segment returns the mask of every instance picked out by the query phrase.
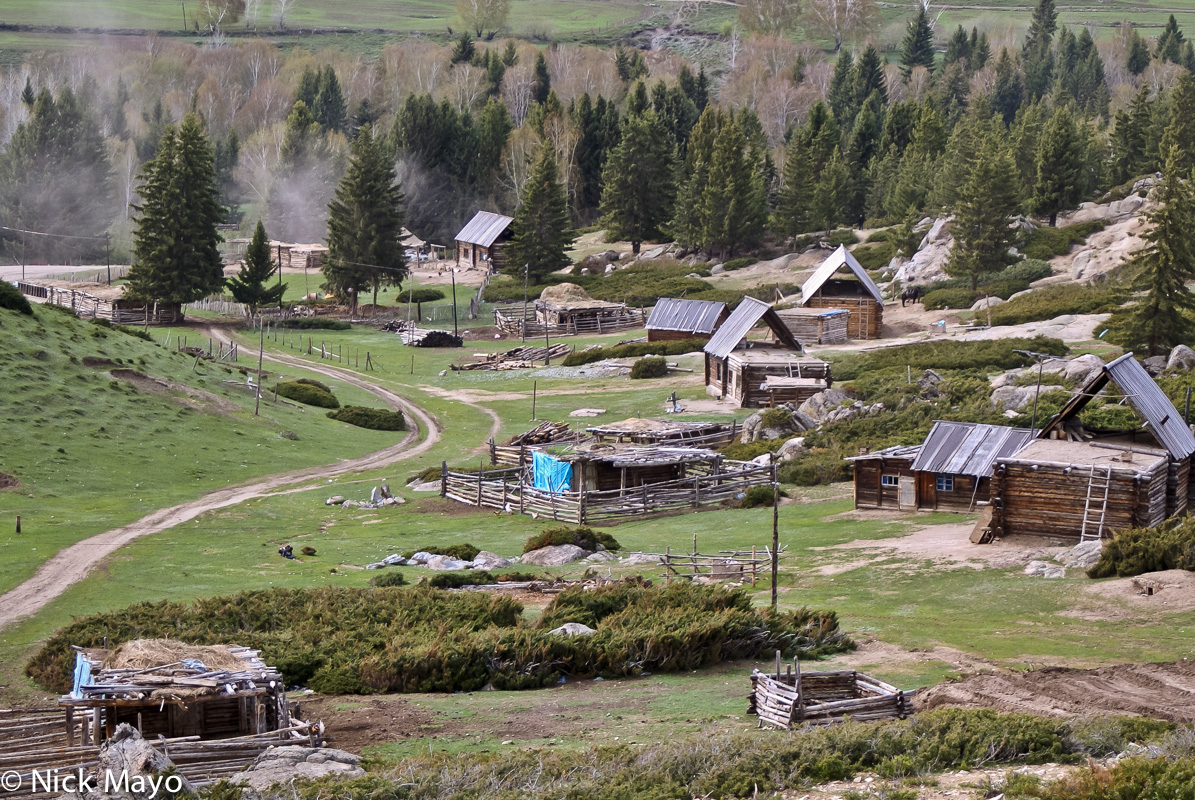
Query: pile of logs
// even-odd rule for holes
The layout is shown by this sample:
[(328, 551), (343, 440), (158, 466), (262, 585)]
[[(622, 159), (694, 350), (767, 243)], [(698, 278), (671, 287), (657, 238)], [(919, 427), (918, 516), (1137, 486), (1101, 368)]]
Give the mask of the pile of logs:
[(803, 724), (830, 724), (848, 719), (859, 721), (905, 718), (913, 713), (910, 695), (888, 684), (853, 670), (824, 671), (803, 674), (797, 660), (781, 675), (780, 654), (777, 650), (775, 676), (755, 671), (751, 674), (752, 690), (747, 714), (759, 716), (760, 724), (787, 730)]
[(567, 422), (558, 422), (546, 421), (525, 432), (514, 436), (504, 442), (502, 446), (513, 446), (543, 444), (576, 441), (581, 441), (588, 438), (585, 433), (572, 431)]
[(474, 358), (479, 359), (462, 365), (452, 365), (452, 370), (508, 370), (532, 368), (537, 360), (548, 364), (551, 360), (562, 358), (572, 350), (568, 344), (559, 343), (547, 346), (522, 345), (504, 353), (475, 353)]

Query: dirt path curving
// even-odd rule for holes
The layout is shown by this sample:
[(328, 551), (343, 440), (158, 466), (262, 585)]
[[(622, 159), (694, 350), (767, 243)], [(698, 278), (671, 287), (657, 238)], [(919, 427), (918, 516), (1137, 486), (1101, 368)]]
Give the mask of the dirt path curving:
[[(322, 374), (351, 384), (376, 396), (394, 409), (403, 411), (414, 424), (402, 439), (392, 446), (358, 458), (273, 475), (245, 484), (212, 491), (196, 500), (157, 511), (129, 525), (96, 535), (65, 548), (41, 565), (33, 576), (0, 597), (0, 629), (34, 614), (79, 581), (108, 556), (131, 541), (184, 523), (204, 513), (276, 493), (284, 487), (287, 493), (313, 487), (295, 487), (291, 484), (383, 467), (425, 453), (439, 441), (442, 429), (436, 419), (429, 413), (390, 390), (375, 384), (341, 368), (312, 364), (286, 355), (269, 354), (266, 360)], [(215, 327), (204, 332), (227, 344), (230, 339)], [(496, 434), (500, 421), (493, 411), (477, 406), (493, 418), (492, 432)], [(428, 433), (420, 442), (420, 429)]]

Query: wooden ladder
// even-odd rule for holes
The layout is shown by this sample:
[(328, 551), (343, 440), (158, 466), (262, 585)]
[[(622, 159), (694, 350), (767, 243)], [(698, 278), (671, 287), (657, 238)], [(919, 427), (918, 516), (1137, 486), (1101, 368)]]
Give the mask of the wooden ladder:
[[(1100, 466), (1092, 464), (1090, 473), (1080, 538), (1080, 542), (1097, 541), (1101, 539), (1106, 517), (1107, 506), (1111, 481), (1111, 466), (1107, 465)], [(1089, 524), (1095, 520), (1092, 511), (1092, 500), (1094, 496), (1101, 502), (1098, 514), (1098, 521), (1093, 532), (1089, 532)]]

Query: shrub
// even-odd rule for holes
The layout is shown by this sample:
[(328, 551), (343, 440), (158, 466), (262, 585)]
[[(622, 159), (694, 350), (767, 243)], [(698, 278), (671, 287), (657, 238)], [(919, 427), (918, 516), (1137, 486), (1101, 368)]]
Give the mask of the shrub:
[(632, 366), (629, 377), (632, 379), (647, 379), (658, 378), (666, 376), (668, 372), (668, 365), (665, 358), (656, 356), (647, 356), (636, 361)]
[(1126, 406), (1093, 403), (1088, 404), (1079, 415), (1081, 421), (1085, 427), (1092, 429), (1117, 430), (1117, 431), (1134, 430), (1140, 427), (1140, 421), (1133, 410)]
[[(974, 369), (985, 372), (1004, 371), (1033, 364), (1032, 359), (1014, 351), (1027, 350), (1061, 356), (1068, 352), (1066, 345), (1059, 340), (1041, 336), (1029, 338), (1011, 338), (978, 342), (935, 341), (882, 349), (866, 353), (832, 355), (834, 377), (840, 381), (847, 381), (888, 368), (898, 368), (903, 375), (907, 366), (916, 374), (928, 368), (938, 371)], [(993, 309), (993, 316), (1006, 306), (1002, 305)]]
[(838, 448), (813, 450), (779, 467), (778, 478), (781, 482), (804, 486), (821, 485), (849, 480), (851, 476), (851, 469), (849, 463), (843, 460), (846, 453)]
[(1028, 282), (1013, 280), (998, 280), (980, 285), (978, 295), (984, 296), (998, 297), (1004, 301), (1016, 293), (1030, 288)]
[(405, 576), (401, 571), (395, 570), (389, 570), (371, 579), (370, 584), (372, 587), (382, 588), (402, 586), (407, 583)]
[(870, 244), (873, 243), (890, 242), (894, 237), (894, 230), (890, 227), (886, 227), (881, 229), (873, 231), (866, 239), (866, 243)]
[(276, 383), (275, 392), (279, 395), (303, 404), (325, 408), (335, 409), (340, 407), (340, 403), (331, 392), (318, 386), (314, 386), (309, 383), (302, 383), (298, 381)]
[(333, 393), (331, 388), (327, 385), (317, 380), (305, 378), (300, 378), (293, 381), (295, 383), (314, 387), (324, 392), (331, 394)]
[(786, 408), (779, 407), (767, 409), (761, 413), (761, 427), (765, 428), (781, 428), (789, 425), (792, 421), (793, 414)]
[(421, 583), (437, 589), (449, 589), (472, 585), (486, 585), (494, 583), (495, 579), (488, 571), (476, 570), (477, 571), (441, 572), (423, 579)]
[(598, 347), (569, 353), (561, 363), (565, 366), (579, 366), (607, 359), (635, 357), (650, 355), (677, 355), (702, 351), (706, 340), (698, 339), (683, 339), (658, 342), (639, 342), (610, 347)]
[(722, 264), (725, 271), (735, 271), (757, 263), (758, 259), (750, 257), (742, 257), (729, 260)]
[(1090, 578), (1128, 577), (1150, 572), (1177, 569), (1195, 571), (1195, 519), (1184, 517), (1170, 519), (1160, 526), (1146, 529), (1131, 528), (1116, 532), (1111, 540), (1105, 543), (1100, 560), (1086, 572)]
[[(577, 284), (586, 290), (595, 299), (617, 302), (626, 302), (629, 306), (644, 307), (654, 305), (660, 297), (694, 297), (704, 291), (714, 289), (713, 285), (699, 278), (688, 278), (689, 274), (709, 276), (709, 265), (691, 265), (662, 259), (633, 265), (625, 269), (618, 269), (608, 275), (572, 275), (554, 274), (544, 277), (544, 283), (528, 288), (528, 298), (537, 298), (545, 287), (565, 282)], [(501, 276), (489, 281), (482, 299), (487, 302), (522, 302), (524, 295), (523, 281), (510, 276)]]
[(548, 529), (530, 538), (525, 542), (523, 553), (527, 553), (544, 547), (568, 544), (572, 544), (590, 551), (597, 551), (600, 545), (607, 550), (614, 551), (621, 550), (621, 546), (613, 536), (603, 531), (597, 531), (587, 526), (581, 526), (576, 528), (560, 527)]
[(719, 451), (728, 459), (742, 461), (748, 461), (766, 453), (775, 453), (786, 439), (775, 439), (773, 440), (758, 440), (750, 443), (734, 442), (723, 447)]
[(827, 241), (830, 246), (835, 248), (841, 245), (850, 245), (857, 244), (859, 240), (854, 230), (847, 228), (840, 228), (831, 232), (828, 237)]
[(343, 331), (350, 330), (352, 326), (346, 322), (325, 317), (294, 317), (287, 319), (280, 320), (278, 324), (285, 328), (305, 330), (324, 330)]
[(403, 290), (396, 295), (396, 303), (403, 304), (432, 302), (445, 299), (446, 295), (442, 290), (431, 288), (418, 288)]
[(896, 248), (894, 244), (887, 241), (871, 244), (860, 245), (851, 252), (865, 270), (872, 271), (886, 268), (896, 254)]
[(771, 486), (757, 485), (749, 488), (740, 502), (739, 507), (744, 508), (769, 507), (773, 505), (774, 497), (774, 491)]
[(1013, 325), (1052, 319), (1061, 315), (1099, 313), (1109, 312), (1118, 307), (1130, 296), (1128, 290), (1118, 284), (1107, 282), (1090, 285), (1068, 284), (1053, 285), (1040, 288), (992, 309), (992, 325)]
[(142, 329), (123, 325), (113, 325), (112, 328), (122, 333), (150, 342), (154, 342), (153, 337), (146, 331)]
[(1030, 283), (1051, 276), (1053, 272), (1052, 268), (1046, 261), (1032, 258), (1028, 258), (1006, 268), (998, 274), (997, 279), (1002, 280), (1022, 281), (1026, 283)]
[(1021, 251), (1026, 257), (1046, 261), (1053, 257), (1066, 254), (1072, 245), (1081, 244), (1090, 236), (1106, 227), (1105, 221), (1092, 221), (1058, 228), (1042, 226), (1038, 228), (1027, 236)]
[(470, 543), (462, 543), (443, 547), (435, 546), (418, 548), (405, 553), (403, 557), (408, 560), (417, 552), (425, 552), (431, 555), (441, 555), (463, 561), (472, 561), (480, 553), (480, 549)]
[(923, 305), (926, 310), (968, 309), (974, 304), (978, 297), (978, 293), (970, 289), (956, 288), (949, 288), (945, 289), (936, 289), (925, 294), (923, 298)]
[(14, 311), (26, 315), (33, 315), (33, 309), (27, 298), (19, 291), (15, 285), (6, 280), (0, 280), (0, 308)]
[(329, 418), (366, 429), (384, 431), (406, 431), (406, 423), (402, 412), (395, 410), (353, 406), (346, 406), (336, 411), (331, 411), (326, 414)]

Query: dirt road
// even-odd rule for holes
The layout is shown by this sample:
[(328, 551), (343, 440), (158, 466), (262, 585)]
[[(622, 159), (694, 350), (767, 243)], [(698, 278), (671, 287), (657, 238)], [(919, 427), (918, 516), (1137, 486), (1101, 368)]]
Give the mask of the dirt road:
[[(266, 360), (322, 374), (351, 384), (371, 393), (395, 409), (403, 412), (413, 424), (404, 437), (394, 445), (359, 458), (269, 476), (250, 483), (213, 491), (194, 501), (157, 511), (129, 525), (88, 538), (62, 550), (42, 565), (32, 577), (0, 597), (0, 630), (35, 613), (86, 575), (113, 552), (137, 538), (163, 531), (188, 521), (206, 512), (238, 504), (256, 498), (285, 491), (299, 491), (307, 487), (294, 485), (310, 479), (320, 479), (383, 467), (425, 453), (440, 440), (441, 427), (432, 415), (388, 389), (374, 384), (350, 371), (325, 365), (314, 365), (294, 357), (270, 354)], [(230, 341), (221, 329), (210, 327), (204, 333), (226, 343)], [(499, 419), (492, 410), (475, 405), (493, 418), (492, 432), (497, 433)], [(427, 435), (419, 440), (421, 428)]]

